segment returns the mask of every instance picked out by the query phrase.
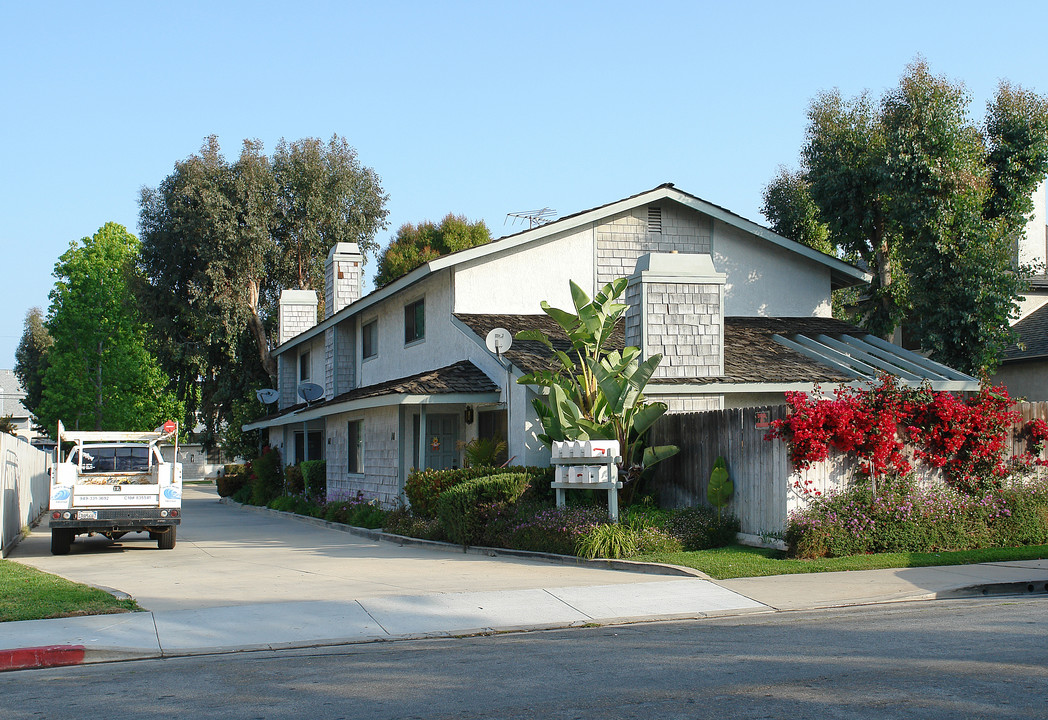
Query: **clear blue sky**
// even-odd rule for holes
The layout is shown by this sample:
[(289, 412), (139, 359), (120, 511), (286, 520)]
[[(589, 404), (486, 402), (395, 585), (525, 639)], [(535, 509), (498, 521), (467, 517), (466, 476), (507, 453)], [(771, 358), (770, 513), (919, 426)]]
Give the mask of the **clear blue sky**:
[(401, 223), (440, 218), (450, 211), (485, 220), (496, 237), (517, 231), (505, 213), (549, 206), (563, 216), (668, 182), (760, 223), (761, 190), (780, 164), (796, 165), (811, 97), (838, 86), (847, 95), (890, 89), (916, 54), (924, 55), (935, 72), (966, 83), (978, 118), (1001, 78), (1048, 94), (1048, 2), (1003, 2), (993, 15), (987, 2), (786, 3), (782, 2), (314, 2), (0, 2), (0, 131), (4, 150), (0, 166), (0, 367), (10, 368), (28, 308), (47, 307), (54, 263), (71, 242), (92, 234), (107, 221), (118, 222), (137, 234), (139, 188), (156, 185), (209, 134), (217, 134), (228, 157), (236, 157), (243, 138), (259, 138), (270, 152), (281, 138), (346, 136), (364, 164), (377, 170), (389, 195), (389, 226), (378, 238), (385, 245)]

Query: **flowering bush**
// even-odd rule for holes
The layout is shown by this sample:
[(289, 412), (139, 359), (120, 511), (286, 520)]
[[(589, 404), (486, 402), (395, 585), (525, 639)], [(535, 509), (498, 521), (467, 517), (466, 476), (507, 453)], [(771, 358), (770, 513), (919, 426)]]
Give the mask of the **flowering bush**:
[(804, 509), (791, 513), (785, 537), (792, 556), (808, 558), (880, 552), (953, 550), (985, 547), (1048, 543), (1048, 481), (1042, 480), (1024, 484), (1018, 483), (976, 495), (965, 493), (949, 486), (921, 487), (910, 478), (893, 478), (881, 486), (875, 494), (865, 485), (815, 498)]
[[(966, 492), (979, 493), (998, 486), (1007, 473), (1007, 432), (1018, 416), (1004, 387), (992, 387), (985, 383), (976, 395), (965, 400), (946, 392), (933, 392), (926, 387), (914, 389), (902, 387), (893, 376), (883, 375), (877, 385), (869, 389), (837, 388), (832, 399), (812, 397), (804, 393), (786, 393), (790, 413), (786, 418), (774, 421), (765, 439), (781, 438), (788, 443), (789, 458), (796, 469), (801, 470), (827, 458), (831, 447), (853, 455), (860, 461), (860, 472), (872, 475), (904, 475), (913, 470), (907, 455), (907, 444), (912, 445), (913, 457), (943, 470), (947, 482)], [(810, 489), (810, 481), (799, 481), (796, 488), (805, 493), (820, 494)]]
[(377, 498), (366, 498), (362, 492), (358, 491), (355, 495), (340, 497), (336, 496), (319, 506), (318, 516), (330, 522), (336, 522), (354, 526), (374, 529), (382, 527), (389, 512), (384, 510)]
[(609, 521), (606, 507), (593, 505), (584, 505), (561, 508), (551, 507), (539, 508), (534, 506), (521, 508), (519, 514), (507, 510), (501, 516), (492, 519), (493, 544), (503, 547), (568, 555), (574, 555), (581, 539), (594, 528)]
[[(1038, 456), (1044, 451), (1045, 445), (1048, 440), (1048, 422), (1041, 419), (1034, 419), (1025, 423), (1019, 434), (1020, 438), (1024, 439), (1027, 444), (1026, 454), (1034, 457)], [(1040, 460), (1037, 464), (1044, 465), (1048, 465), (1048, 461)]]

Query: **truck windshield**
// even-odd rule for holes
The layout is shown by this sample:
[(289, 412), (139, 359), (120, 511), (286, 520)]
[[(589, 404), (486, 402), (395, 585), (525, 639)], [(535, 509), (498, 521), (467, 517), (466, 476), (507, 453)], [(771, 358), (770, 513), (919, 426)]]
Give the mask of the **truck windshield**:
[[(149, 470), (149, 447), (86, 447), (82, 449), (83, 457), (80, 470), (84, 473), (145, 472)], [(73, 462), (78, 461), (74, 454)]]

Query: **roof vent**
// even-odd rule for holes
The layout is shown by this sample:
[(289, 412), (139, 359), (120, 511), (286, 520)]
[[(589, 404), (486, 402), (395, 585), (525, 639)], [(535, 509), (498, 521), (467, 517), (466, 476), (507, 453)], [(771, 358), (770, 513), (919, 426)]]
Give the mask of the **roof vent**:
[(647, 229), (649, 234), (662, 234), (662, 218), (661, 207), (655, 206), (648, 206), (648, 214)]

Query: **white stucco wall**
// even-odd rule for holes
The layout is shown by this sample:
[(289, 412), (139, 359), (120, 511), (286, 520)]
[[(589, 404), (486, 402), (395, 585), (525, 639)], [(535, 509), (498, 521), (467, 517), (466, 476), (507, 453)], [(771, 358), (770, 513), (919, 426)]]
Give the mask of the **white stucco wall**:
[(454, 312), (466, 313), (509, 314), (541, 314), (540, 303), (545, 300), (555, 307), (572, 307), (569, 280), (573, 280), (590, 294), (594, 293), (593, 229), (585, 228), (573, 233), (558, 235), (548, 241), (517, 252), (502, 253), (484, 258), (454, 269), (455, 299)]
[(724, 294), (724, 313), (725, 317), (736, 316), (802, 317), (807, 316), (828, 317), (832, 316), (830, 269), (721, 222), (715, 222), (712, 254), (717, 271), (727, 273)]
[[(446, 366), (464, 359), (463, 336), (460, 330), (452, 324), (451, 271), (443, 271), (392, 297), (375, 309), (362, 314), (363, 323), (377, 318), (378, 354), (374, 357), (361, 361), (357, 385), (366, 386)], [(421, 298), (425, 299), (425, 339), (408, 344), (404, 343), (404, 306)], [(358, 356), (361, 351), (358, 341)]]
[(1019, 315), (1010, 321), (1013, 325), (1020, 320), (1028, 316), (1042, 307), (1048, 304), (1048, 293), (1036, 292), (1029, 292), (1026, 296), (1019, 299), (1019, 306), (1020, 308)]

